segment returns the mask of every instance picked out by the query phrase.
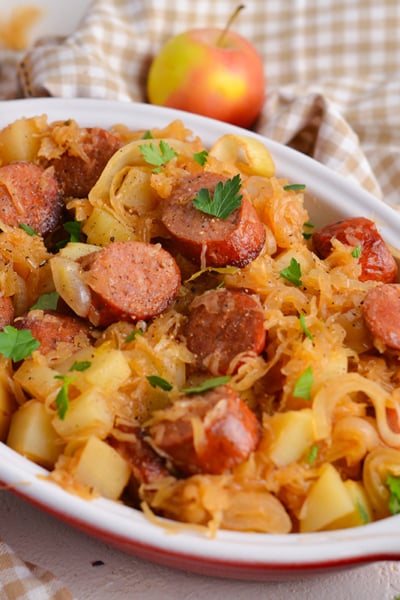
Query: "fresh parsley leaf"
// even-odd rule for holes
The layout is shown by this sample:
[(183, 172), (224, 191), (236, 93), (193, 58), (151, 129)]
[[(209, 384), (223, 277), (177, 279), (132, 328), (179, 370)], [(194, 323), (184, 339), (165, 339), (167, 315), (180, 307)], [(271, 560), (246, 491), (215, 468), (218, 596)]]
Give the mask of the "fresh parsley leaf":
[(286, 191), (301, 191), (305, 189), (307, 185), (303, 184), (291, 184), (283, 186), (283, 189)]
[(45, 310), (56, 310), (58, 302), (60, 296), (59, 296), (58, 292), (54, 291), (49, 293), (43, 294), (39, 297), (35, 303), (31, 306), (30, 310), (38, 309)]
[(78, 221), (68, 221), (70, 222), (65, 222), (63, 225), (64, 230), (70, 235), (70, 239), (69, 241), (74, 243), (79, 242), (80, 242), (81, 238), (81, 233), (82, 223)]
[(208, 155), (208, 151), (206, 150), (204, 150), (194, 154), (194, 160), (202, 166), (207, 162)]
[(209, 189), (205, 188), (200, 189), (193, 201), (195, 208), (205, 213), (221, 219), (225, 219), (237, 208), (241, 206), (242, 195), (238, 193), (241, 187), (241, 179), (239, 173), (224, 183), (222, 181), (218, 182), (215, 188), (212, 199)]
[(86, 370), (91, 366), (91, 362), (89, 361), (75, 361), (70, 368), (69, 371), (77, 371), (81, 372)]
[(361, 255), (361, 246), (359, 245), (354, 248), (351, 254), (353, 258), (359, 258)]
[(143, 134), (142, 139), (153, 139), (153, 136), (150, 130), (148, 130)]
[(142, 336), (144, 335), (142, 330), (141, 329), (137, 329), (128, 334), (124, 341), (124, 343), (128, 343), (134, 340), (135, 340), (138, 335)]
[(29, 226), (24, 224), (20, 224), (19, 227), (21, 229), (31, 236), (38, 235), (38, 234), (33, 228)]
[(144, 144), (139, 146), (140, 150), (145, 161), (150, 164), (156, 167), (152, 170), (155, 172), (159, 172), (162, 166), (178, 155), (172, 147), (168, 143), (163, 140), (160, 140), (158, 147), (154, 143)]
[(280, 275), (291, 283), (298, 287), (302, 286), (301, 273), (301, 266), (299, 262), (292, 256), (289, 267), (286, 268), (280, 271)]
[(199, 386), (190, 388), (184, 388), (180, 391), (187, 394), (200, 393), (219, 386), (229, 382), (231, 377), (227, 375), (226, 376), (222, 376), (208, 379), (202, 382)]
[(312, 386), (314, 382), (313, 372), (311, 367), (308, 367), (301, 375), (297, 381), (294, 387), (293, 393), (293, 397), (302, 399), (307, 400), (311, 400), (311, 392)]
[(67, 377), (63, 375), (55, 375), (54, 378), (62, 380), (63, 382), (62, 386), (59, 391), (55, 399), (56, 406), (57, 410), (57, 414), (60, 419), (63, 420), (69, 408), (69, 384), (73, 381), (74, 377)]
[(25, 329), (19, 330), (12, 326), (8, 325), (0, 332), (0, 353), (7, 358), (11, 358), (13, 362), (17, 362), (26, 358), (35, 350), (40, 347), (40, 342), (32, 336), (31, 330)]
[(313, 465), (315, 462), (317, 458), (318, 454), (318, 446), (317, 444), (313, 444), (310, 449), (308, 454), (307, 461), (310, 465)]
[[(307, 240), (311, 238), (312, 236), (312, 232), (308, 231), (303, 231), (303, 238)], [(313, 229), (314, 227), (314, 225), (310, 222), (308, 221), (303, 224), (304, 229)]]
[(305, 335), (311, 340), (315, 339), (314, 338), (314, 337), (308, 329), (306, 325), (305, 317), (302, 313), (299, 318), (301, 327)]
[(400, 477), (395, 476), (391, 475), (388, 475), (385, 483), (388, 488), (390, 493), (389, 500), (389, 509), (390, 513), (394, 515), (400, 513)]
[(156, 375), (150, 375), (152, 376), (147, 376), (147, 380), (148, 380), (151, 386), (155, 388), (158, 387), (165, 391), (169, 391), (173, 389), (173, 388), (172, 384), (167, 381), (161, 377), (160, 377)]

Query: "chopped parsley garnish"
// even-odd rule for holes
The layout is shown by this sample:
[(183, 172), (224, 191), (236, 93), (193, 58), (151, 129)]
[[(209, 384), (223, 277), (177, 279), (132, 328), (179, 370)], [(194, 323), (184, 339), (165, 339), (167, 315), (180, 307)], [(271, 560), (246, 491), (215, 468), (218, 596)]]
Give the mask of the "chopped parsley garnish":
[(86, 370), (91, 366), (91, 362), (89, 361), (75, 361), (70, 368), (69, 371), (77, 371), (81, 372)]
[(212, 198), (209, 189), (205, 188), (200, 189), (193, 201), (195, 208), (205, 213), (221, 219), (225, 219), (237, 208), (241, 206), (242, 195), (239, 193), (241, 186), (241, 179), (239, 173), (232, 178), (228, 180), (224, 183), (221, 181), (217, 183)]
[(226, 375), (227, 376), (222, 376), (208, 379), (204, 381), (198, 386), (190, 388), (182, 388), (181, 392), (188, 394), (200, 393), (227, 383), (230, 381), (230, 376)]
[(142, 336), (144, 335), (142, 330), (141, 329), (137, 329), (128, 334), (124, 341), (124, 343), (128, 343), (135, 340), (138, 335)]
[(150, 164), (156, 167), (152, 170), (155, 172), (160, 172), (162, 166), (178, 155), (174, 149), (166, 142), (164, 140), (160, 140), (158, 147), (154, 143), (144, 144), (139, 146), (140, 150), (145, 161)]
[(283, 189), (286, 191), (301, 191), (305, 189), (307, 185), (303, 184), (291, 184), (283, 186)]
[(68, 221), (70, 222), (66, 222), (62, 225), (64, 229), (70, 236), (69, 242), (75, 243), (80, 242), (81, 238), (81, 233), (82, 223), (79, 221)]
[(280, 271), (280, 275), (291, 283), (298, 287), (302, 286), (301, 273), (301, 265), (293, 256), (288, 267)]
[(169, 391), (173, 389), (173, 385), (163, 378), (156, 375), (150, 375), (152, 376), (147, 376), (147, 379), (152, 387), (156, 388), (157, 387), (165, 391)]
[(318, 446), (317, 444), (313, 444), (310, 449), (308, 454), (307, 461), (310, 465), (313, 465), (315, 462), (317, 458), (318, 454)]
[(393, 515), (400, 513), (400, 478), (392, 475), (388, 475), (385, 483), (388, 488), (390, 493), (389, 500), (389, 505), (388, 503), (390, 513)]
[(301, 375), (297, 381), (294, 387), (293, 393), (293, 397), (302, 399), (307, 400), (311, 400), (311, 391), (314, 381), (313, 372), (311, 367), (308, 367)]
[[(303, 231), (303, 238), (307, 240), (311, 238), (312, 236), (312, 232), (308, 231)], [(310, 222), (305, 222), (303, 225), (304, 229), (313, 229), (314, 227), (314, 225)]]
[(358, 502), (357, 501), (356, 507), (357, 505), (357, 509), (361, 517), (362, 522), (365, 524), (371, 521), (368, 514), (367, 511), (362, 503)]
[(148, 130), (143, 134), (142, 139), (153, 139), (153, 136), (150, 130)]
[(0, 333), (0, 353), (7, 358), (11, 358), (13, 362), (17, 362), (26, 358), (35, 350), (40, 347), (40, 342), (32, 336), (31, 330), (25, 329), (19, 330), (8, 324)]
[(19, 227), (21, 229), (31, 236), (38, 235), (38, 234), (33, 228), (29, 226), (24, 224), (20, 224)]
[(361, 255), (361, 246), (356, 246), (353, 250), (351, 254), (353, 258), (359, 258)]
[(45, 310), (56, 310), (58, 304), (59, 296), (58, 292), (54, 291), (49, 293), (43, 294), (39, 297), (35, 303), (31, 306), (30, 310), (38, 309)]
[(301, 327), (305, 335), (311, 340), (315, 339), (314, 338), (314, 337), (308, 329), (306, 325), (305, 317), (302, 313), (299, 318)]
[(206, 150), (204, 150), (197, 153), (195, 153), (193, 157), (195, 161), (201, 165), (202, 167), (207, 161), (208, 155), (208, 151)]
[(62, 375), (55, 375), (54, 378), (62, 380), (63, 382), (62, 386), (57, 395), (55, 401), (57, 412), (58, 417), (63, 420), (69, 408), (69, 386), (74, 379), (74, 377), (69, 377)]

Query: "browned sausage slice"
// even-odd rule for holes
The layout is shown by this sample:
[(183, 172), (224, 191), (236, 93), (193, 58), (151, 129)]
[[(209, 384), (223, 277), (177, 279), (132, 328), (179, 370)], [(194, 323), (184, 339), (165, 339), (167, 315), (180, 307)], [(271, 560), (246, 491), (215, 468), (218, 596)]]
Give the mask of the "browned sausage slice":
[(2, 296), (0, 299), (0, 330), (3, 330), (5, 326), (10, 325), (14, 318), (14, 306), (12, 301), (10, 297), (6, 296)]
[(194, 397), (185, 397), (175, 402), (172, 406), (157, 412), (155, 417), (148, 429), (155, 448), (168, 455), (176, 466), (185, 474), (206, 473), (218, 474), (230, 469), (246, 460), (259, 443), (261, 434), (260, 425), (255, 415), (231, 386), (224, 385)]
[(66, 315), (52, 311), (44, 311), (39, 309), (30, 311), (26, 316), (16, 318), (14, 322), (15, 327), (19, 329), (29, 329), (33, 337), (40, 342), (39, 350), (42, 354), (46, 354), (51, 351), (56, 350), (60, 343), (71, 345), (71, 351), (88, 346), (93, 340), (90, 324), (72, 315)]
[(249, 294), (241, 290), (223, 288), (208, 291), (197, 297), (191, 304), (187, 322), (183, 332), (186, 339), (187, 346), (197, 359), (197, 367), (202, 370), (207, 369), (214, 375), (224, 374), (228, 372), (231, 361), (241, 352), (253, 352), (259, 355), (264, 348), (266, 339), (263, 310), (258, 297)]
[(70, 197), (83, 198), (87, 197), (89, 192), (96, 182), (111, 156), (124, 144), (118, 138), (106, 130), (99, 128), (79, 128), (80, 136), (77, 142), (81, 155), (73, 154), (71, 150), (65, 152), (58, 158), (52, 159), (46, 163), (54, 166), (55, 172), (57, 177), (61, 183), (65, 196)]
[(332, 250), (331, 240), (335, 238), (344, 244), (356, 247), (361, 246), (360, 263), (362, 271), (359, 279), (362, 281), (373, 280), (389, 283), (393, 282), (396, 278), (398, 270), (397, 264), (389, 249), (379, 233), (375, 224), (369, 219), (362, 217), (356, 217), (343, 220), (325, 227), (320, 231), (313, 234), (313, 244), (315, 251), (320, 258), (326, 258)]
[(194, 207), (193, 201), (197, 193), (204, 188), (209, 190), (212, 195), (218, 182), (227, 180), (223, 176), (206, 172), (200, 175), (185, 177), (175, 188), (171, 196), (162, 204), (162, 221), (170, 234), (173, 238), (178, 249), (184, 256), (202, 265), (218, 267), (229, 265), (242, 267), (257, 257), (263, 248), (266, 234), (264, 226), (260, 220), (253, 206), (242, 189), (242, 205), (233, 211), (225, 220), (207, 214)]
[(51, 169), (46, 169), (32, 163), (22, 162), (15, 162), (0, 167), (0, 220), (10, 226), (28, 225), (40, 235), (45, 236), (56, 228), (60, 223), (64, 206), (62, 190)]
[(368, 328), (374, 336), (385, 343), (388, 347), (396, 350), (400, 350), (400, 284), (383, 284), (369, 290), (365, 298), (363, 305), (363, 313), (366, 324)]
[(176, 297), (180, 289), (181, 277), (180, 271), (172, 255), (162, 248), (160, 244), (153, 244), (135, 241), (115, 242), (99, 251), (89, 254), (81, 259), (81, 263), (84, 270), (84, 281), (90, 288), (92, 292), (92, 306), (87, 317), (95, 326), (104, 326), (119, 320), (146, 320), (156, 316), (165, 310)]

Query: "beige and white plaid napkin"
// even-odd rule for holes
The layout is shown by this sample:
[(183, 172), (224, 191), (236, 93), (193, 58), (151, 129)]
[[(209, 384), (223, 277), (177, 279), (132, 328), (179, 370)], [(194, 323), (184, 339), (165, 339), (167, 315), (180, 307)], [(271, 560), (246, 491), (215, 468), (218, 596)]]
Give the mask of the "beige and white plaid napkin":
[[(400, 13), (399, 0), (302, 0), (249, 0), (232, 27), (253, 42), (263, 57), (267, 81), (267, 98), (257, 129), (262, 134), (306, 152), (335, 170), (355, 180), (371, 192), (388, 203), (400, 206)], [(224, 26), (236, 4), (227, 0), (180, 0), (174, 3), (169, 0), (95, 0), (77, 31), (65, 40), (43, 40), (26, 55), (21, 68), (24, 93), (29, 96), (89, 97), (145, 101), (145, 80), (150, 61), (168, 37), (193, 27)]]
[(49, 572), (33, 564), (24, 562), (20, 559), (8, 545), (0, 540), (0, 600), (73, 600), (72, 594)]

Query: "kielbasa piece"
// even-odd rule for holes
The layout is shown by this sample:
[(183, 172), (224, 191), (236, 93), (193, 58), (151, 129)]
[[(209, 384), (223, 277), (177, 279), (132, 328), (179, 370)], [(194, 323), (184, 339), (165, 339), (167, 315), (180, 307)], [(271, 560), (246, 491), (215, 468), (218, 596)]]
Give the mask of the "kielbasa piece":
[(155, 449), (168, 456), (183, 474), (205, 473), (219, 474), (234, 467), (247, 459), (252, 451), (256, 449), (261, 437), (261, 427), (255, 415), (232, 387), (225, 385), (195, 396), (185, 396), (168, 407), (157, 412), (153, 420), (149, 425), (149, 433)]
[(183, 331), (188, 349), (196, 356), (196, 368), (209, 370), (213, 375), (225, 374), (229, 371), (230, 363), (239, 353), (248, 352), (259, 354), (263, 351), (266, 339), (266, 332), (264, 326), (264, 316), (262, 307), (257, 297), (240, 290), (222, 288), (208, 291), (197, 297), (192, 303), (189, 310), (188, 318)]
[(217, 218), (198, 210), (192, 203), (200, 189), (209, 189), (211, 197), (218, 182), (225, 182), (227, 178), (210, 172), (206, 172), (199, 175), (186, 177), (177, 185), (169, 199), (162, 203), (162, 222), (172, 237), (179, 251), (186, 257), (202, 265), (218, 267), (229, 265), (243, 267), (259, 255), (264, 245), (266, 233), (265, 228), (245, 192), (241, 190), (242, 196), (241, 206), (233, 211), (226, 219)]
[(60, 157), (49, 160), (47, 164), (53, 165), (55, 170), (56, 175), (62, 186), (65, 196), (79, 198), (86, 198), (89, 192), (96, 182), (110, 158), (123, 144), (118, 138), (109, 132), (101, 128), (80, 128), (80, 137), (77, 143), (81, 153), (80, 155), (73, 154), (69, 151), (64, 152)]
[(400, 350), (400, 284), (383, 284), (370, 289), (367, 293), (362, 308), (365, 322), (368, 328), (374, 336), (383, 342), (388, 347), (396, 350)]
[(71, 349), (77, 350), (80, 348), (89, 346), (93, 340), (91, 332), (92, 330), (88, 323), (72, 315), (66, 315), (52, 311), (45, 311), (37, 309), (31, 311), (24, 316), (15, 319), (14, 324), (17, 329), (27, 329), (31, 331), (33, 337), (40, 342), (39, 351), (45, 355), (51, 351), (56, 350), (61, 343), (71, 345)]
[(156, 316), (163, 312), (177, 296), (180, 288), (181, 278), (180, 271), (174, 258), (158, 244), (135, 241), (113, 243), (99, 251), (90, 254), (80, 259), (83, 270), (83, 279), (92, 292), (91, 307), (87, 316), (91, 323), (97, 326), (105, 326), (120, 320), (146, 320)]
[(10, 297), (6, 296), (0, 296), (0, 331), (4, 329), (4, 327), (11, 324), (14, 318), (14, 306), (12, 301)]
[(62, 190), (59, 183), (55, 177), (53, 171), (31, 163), (23, 162), (16, 162), (0, 166), (0, 220), (10, 226), (27, 225), (34, 229), (36, 233), (44, 237), (60, 224), (64, 207)]
[(362, 271), (359, 280), (364, 281), (373, 280), (385, 283), (391, 283), (396, 279), (398, 268), (395, 260), (386, 244), (379, 233), (375, 224), (369, 219), (362, 217), (356, 217), (343, 220), (325, 227), (320, 231), (313, 234), (313, 242), (314, 250), (320, 258), (326, 258), (332, 250), (331, 240), (335, 238), (344, 244), (356, 247), (361, 247), (361, 251), (359, 259)]

